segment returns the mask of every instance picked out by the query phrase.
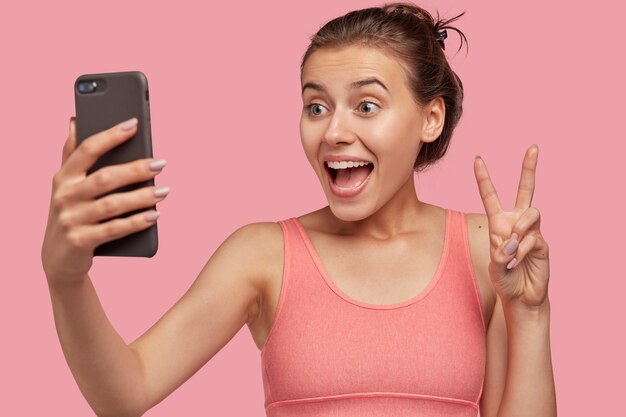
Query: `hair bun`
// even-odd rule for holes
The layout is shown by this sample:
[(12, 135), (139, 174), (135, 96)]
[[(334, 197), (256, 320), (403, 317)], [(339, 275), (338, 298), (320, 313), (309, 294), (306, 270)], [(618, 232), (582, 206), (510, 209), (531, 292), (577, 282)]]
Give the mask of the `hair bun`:
[(444, 29), (437, 33), (436, 32), (437, 43), (438, 41), (441, 45), (442, 49), (446, 50), (445, 49), (445, 46), (444, 41), (447, 37), (447, 31)]
[(445, 50), (445, 43), (444, 41), (448, 36), (446, 29), (450, 29), (456, 31), (461, 36), (461, 44), (459, 47), (459, 51), (465, 42), (467, 44), (465, 36), (459, 30), (449, 24), (458, 19), (466, 13), (464, 12), (450, 19), (441, 19), (438, 10), (436, 18), (424, 9), (414, 4), (406, 2), (401, 3), (390, 3), (381, 8), (391, 15), (407, 14), (419, 19), (420, 22), (426, 25), (426, 26), (433, 35), (434, 39), (438, 42), (441, 48)]

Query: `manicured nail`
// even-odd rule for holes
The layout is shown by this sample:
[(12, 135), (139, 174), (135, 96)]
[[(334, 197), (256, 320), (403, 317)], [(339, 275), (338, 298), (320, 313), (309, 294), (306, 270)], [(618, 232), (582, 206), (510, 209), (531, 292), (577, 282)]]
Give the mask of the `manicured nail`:
[(166, 160), (160, 159), (162, 160), (156, 160), (149, 163), (149, 168), (154, 171), (162, 169), (166, 164), (167, 163)]
[(503, 250), (505, 254), (509, 256), (513, 255), (516, 251), (519, 243), (517, 239), (517, 235), (515, 233), (511, 236), (511, 240), (504, 246)]
[(122, 123), (120, 126), (123, 131), (127, 131), (130, 130), (136, 126), (138, 122), (138, 119), (134, 117)]
[(507, 265), (507, 269), (509, 270), (513, 268), (516, 264), (517, 262), (516, 258), (513, 258)]
[(154, 221), (159, 218), (160, 214), (158, 211), (151, 211), (145, 215), (145, 220), (148, 221)]
[(154, 196), (157, 197), (163, 197), (167, 195), (170, 191), (170, 188), (168, 187), (160, 187), (162, 188), (155, 189), (154, 192)]

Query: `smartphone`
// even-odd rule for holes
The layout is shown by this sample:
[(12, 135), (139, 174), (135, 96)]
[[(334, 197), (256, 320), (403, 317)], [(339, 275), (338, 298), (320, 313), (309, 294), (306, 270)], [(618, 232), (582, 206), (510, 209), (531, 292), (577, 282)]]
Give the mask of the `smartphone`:
[[(138, 119), (137, 133), (133, 137), (101, 156), (87, 172), (87, 176), (103, 167), (130, 162), (134, 160), (153, 156), (151, 134), (148, 81), (145, 75), (138, 71), (121, 72), (79, 75), (74, 84), (76, 120), (77, 147), (83, 141), (94, 134), (134, 117)], [(155, 223), (146, 229), (103, 244), (95, 248), (93, 256), (152, 257), (157, 253), (158, 245), (157, 224)], [(154, 179), (124, 186), (97, 197), (101, 198), (112, 193), (125, 192), (148, 186), (154, 186)], [(123, 218), (151, 208), (146, 207), (104, 220), (100, 223), (116, 218)], [(156, 210), (156, 205), (151, 207)]]

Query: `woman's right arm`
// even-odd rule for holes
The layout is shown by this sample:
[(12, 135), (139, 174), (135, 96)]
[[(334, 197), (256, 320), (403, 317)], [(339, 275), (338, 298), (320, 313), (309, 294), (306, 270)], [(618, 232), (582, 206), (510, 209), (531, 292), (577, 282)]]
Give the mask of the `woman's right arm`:
[(127, 344), (112, 326), (103, 310), (88, 274), (93, 258), (93, 249), (100, 244), (150, 226), (152, 222), (144, 220), (145, 212), (99, 224), (98, 220), (143, 207), (149, 207), (163, 198), (154, 198), (152, 186), (126, 193), (117, 193), (95, 200), (96, 196), (124, 185), (154, 177), (158, 173), (148, 168), (149, 159), (100, 169), (86, 177), (86, 171), (100, 155), (134, 135), (136, 128), (125, 130), (119, 125), (92, 136), (76, 147), (75, 129), (72, 121), (68, 140), (64, 148), (62, 168), (55, 174), (47, 229), (42, 248), (42, 261), (48, 282), (56, 327), (65, 357), (81, 391), (98, 416), (138, 416), (162, 400), (191, 376), (229, 341), (246, 322), (252, 322), (259, 313), (263, 271), (271, 246), (266, 239), (276, 241), (276, 229), (274, 223), (257, 223), (240, 228), (225, 240), (211, 257), (191, 287), (173, 307), (153, 326), (133, 343)]

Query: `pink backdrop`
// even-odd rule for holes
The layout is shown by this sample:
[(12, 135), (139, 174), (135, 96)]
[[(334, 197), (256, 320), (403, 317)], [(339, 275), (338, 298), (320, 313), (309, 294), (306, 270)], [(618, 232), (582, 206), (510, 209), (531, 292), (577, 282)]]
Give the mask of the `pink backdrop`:
[[(74, 114), (73, 80), (82, 73), (141, 70), (149, 77), (155, 157), (169, 160), (156, 184), (172, 186), (172, 193), (159, 206), (160, 249), (154, 259), (96, 258), (91, 274), (110, 320), (127, 341), (133, 340), (161, 316), (187, 289), (218, 245), (237, 227), (254, 221), (275, 221), (314, 210), (326, 204), (323, 192), (300, 147), (298, 124), (301, 107), (299, 92), (299, 64), (309, 37), (327, 20), (352, 9), (381, 4), (372, 0), (299, 2), (243, 1), (209, 6), (209, 2), (61, 2), (23, 2), (4, 5), (0, 14), (2, 143), (0, 241), (3, 267), (0, 312), (2, 334), (0, 415), (92, 415), (67, 368), (55, 331), (47, 287), (39, 256), (47, 216), (52, 174), (59, 168), (69, 117)], [(540, 150), (534, 205), (542, 211), (542, 230), (551, 247), (552, 343), (559, 411), (562, 416), (614, 415), (623, 396), (624, 309), (623, 224), (619, 211), (624, 178), (623, 135), (617, 126), (624, 117), (623, 7), (604, 0), (579, 7), (568, 1), (482, 2), (430, 0), (418, 3), (449, 18), (464, 10), (468, 13), (455, 24), (468, 36), (471, 49), (455, 54), (459, 38), (450, 30), (446, 46), (452, 65), (466, 85), (465, 111), (447, 156), (440, 165), (417, 179), (418, 194), (424, 201), (469, 212), (483, 211), (471, 169), (475, 153), (485, 158), (504, 204), (513, 205), (524, 149), (535, 142)], [(145, 415), (151, 416), (264, 415), (259, 353), (245, 325), (233, 340), (183, 386)]]

